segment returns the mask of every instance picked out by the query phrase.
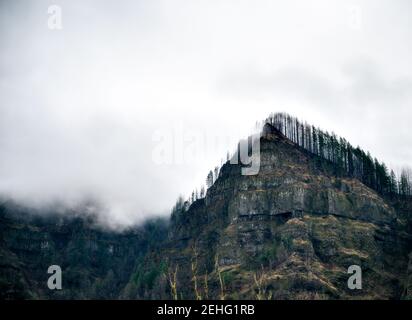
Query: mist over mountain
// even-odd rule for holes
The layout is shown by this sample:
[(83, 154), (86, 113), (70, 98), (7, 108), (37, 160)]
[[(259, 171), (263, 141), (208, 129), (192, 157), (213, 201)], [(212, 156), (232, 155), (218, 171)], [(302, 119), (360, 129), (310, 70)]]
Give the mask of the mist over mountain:
[[(139, 0), (109, 1), (92, 0), (0, 0), (0, 299), (259, 299), (412, 299), (412, 137), (410, 126), (412, 115), (411, 2), (403, 0), (355, 0), (351, 1), (325, 0), (258, 1), (246, 0), (199, 1)], [(49, 268), (61, 271), (61, 288), (49, 286)]]
[[(269, 1), (233, 1), (188, 3), (184, 1), (124, 1), (119, 5), (113, 2), (91, 1), (0, 1), (0, 195), (31, 207), (44, 209), (57, 203), (73, 209), (84, 203), (97, 202), (102, 220), (112, 221), (114, 225), (130, 226), (154, 215), (167, 215), (179, 194), (188, 197), (194, 188), (200, 189), (210, 168), (220, 165), (239, 140), (247, 136), (255, 120), (265, 118), (272, 111), (285, 111), (329, 131), (333, 131), (382, 160), (399, 175), (401, 167), (412, 163), (411, 138), (409, 124), (411, 118), (410, 37), (410, 4), (404, 1), (354, 1), (349, 4), (338, 1), (295, 1), (284, 3)], [(50, 29), (48, 7), (56, 4), (61, 10), (61, 29)], [(160, 160), (157, 156), (161, 144), (170, 146), (168, 154)]]
[[(202, 194), (194, 193), (190, 199), (179, 198), (168, 219), (151, 219), (140, 225), (121, 230), (105, 229), (99, 224), (99, 215), (87, 211), (87, 206), (80, 207), (69, 216), (65, 214), (36, 215), (27, 208), (11, 201), (0, 204), (0, 291), (2, 299), (275, 299), (407, 299), (411, 298), (412, 206), (412, 181), (409, 177), (392, 180), (383, 163), (370, 161), (370, 155), (359, 148), (353, 148), (344, 140), (302, 123), (286, 114), (273, 114), (265, 121), (261, 135), (254, 143), (259, 143), (260, 171), (255, 175), (243, 175), (243, 163), (232, 163), (236, 153), (210, 176), (207, 189)], [(50, 265), (61, 266), (63, 274), (63, 290), (48, 290), (45, 272)], [(348, 287), (348, 268), (355, 265), (362, 269), (362, 291)]]

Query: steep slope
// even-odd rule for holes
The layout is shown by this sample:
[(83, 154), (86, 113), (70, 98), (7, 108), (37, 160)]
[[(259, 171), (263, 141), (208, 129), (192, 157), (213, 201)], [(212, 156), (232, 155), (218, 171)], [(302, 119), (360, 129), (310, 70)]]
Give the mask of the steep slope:
[[(147, 256), (148, 261), (163, 265), (166, 276), (159, 276), (151, 288), (141, 284), (129, 292), (131, 298), (169, 298), (175, 296), (179, 298), (201, 298), (303, 299), (322, 298), (343, 299), (398, 299), (405, 296), (407, 283), (408, 257), (410, 250), (410, 237), (393, 207), (376, 193), (355, 179), (336, 176), (332, 169), (315, 157), (291, 142), (274, 129), (266, 130), (261, 140), (261, 169), (257, 176), (241, 176), (239, 165), (224, 164), (218, 179), (207, 192), (205, 199), (198, 200), (186, 211), (182, 211), (173, 216), (168, 242), (160, 252)], [(359, 265), (362, 270), (363, 281), (361, 290), (350, 290), (346, 284), (350, 275), (346, 272), (351, 265)], [(146, 274), (151, 267), (142, 267), (138, 272), (140, 276)], [(176, 291), (169, 289), (176, 284)]]
[[(91, 299), (95, 298), (164, 299), (356, 299), (395, 299), (412, 298), (412, 200), (406, 197), (385, 199), (356, 179), (346, 177), (337, 172), (334, 166), (301, 148), (286, 138), (271, 126), (266, 126), (260, 141), (260, 154), (261, 164), (259, 174), (250, 176), (241, 175), (241, 165), (224, 164), (216, 181), (207, 191), (205, 198), (196, 201), (187, 209), (172, 213), (169, 227), (161, 222), (154, 222), (119, 233), (97, 228), (91, 218), (64, 218), (54, 215), (41, 217), (13, 203), (0, 204), (0, 299)], [(63, 273), (63, 290), (53, 291), (47, 289), (47, 268), (53, 264), (61, 265)], [(362, 290), (352, 290), (347, 287), (348, 269), (353, 264), (362, 268)]]

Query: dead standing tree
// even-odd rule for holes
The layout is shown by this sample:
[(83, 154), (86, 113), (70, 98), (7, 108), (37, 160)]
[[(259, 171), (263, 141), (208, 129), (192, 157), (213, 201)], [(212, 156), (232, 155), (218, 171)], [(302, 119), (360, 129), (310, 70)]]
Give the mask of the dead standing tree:
[(194, 287), (194, 291), (196, 300), (202, 300), (202, 297), (198, 288), (197, 274), (198, 262), (197, 256), (198, 258), (197, 244), (195, 243), (192, 247), (192, 256), (191, 263), (192, 279)]
[(224, 280), (222, 276), (222, 273), (220, 269), (219, 262), (218, 254), (216, 254), (215, 259), (215, 267), (216, 273), (218, 277), (220, 286), (220, 295), (219, 295), (220, 300), (225, 300), (225, 293)]
[(174, 270), (169, 268), (168, 272), (167, 270), (167, 275), (166, 275), (170, 286), (171, 294), (173, 300), (178, 300), (177, 287), (177, 277), (178, 267), (177, 264)]

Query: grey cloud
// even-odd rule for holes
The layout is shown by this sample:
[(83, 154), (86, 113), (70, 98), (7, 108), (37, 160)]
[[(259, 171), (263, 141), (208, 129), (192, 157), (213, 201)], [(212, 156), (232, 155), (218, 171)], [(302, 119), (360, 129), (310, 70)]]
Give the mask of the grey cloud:
[[(403, 1), (383, 1), (377, 6), (375, 1), (354, 1), (352, 5), (360, 5), (364, 14), (363, 29), (354, 30), (345, 25), (348, 5), (340, 1), (296, 1), (288, 2), (236, 0), (220, 2), (176, 0), (132, 1), (58, 0), (30, 1), (8, 0), (0, 3), (0, 194), (36, 206), (60, 203), (75, 207), (90, 198), (99, 203), (100, 216), (113, 224), (129, 225), (155, 214), (167, 214), (180, 193), (187, 195), (202, 184), (209, 169), (218, 164), (233, 147), (233, 142), (226, 142), (189, 164), (157, 165), (152, 158), (154, 133), (159, 129), (170, 135), (178, 123), (182, 125), (186, 133), (195, 130), (204, 138), (210, 132), (224, 142), (228, 135), (243, 138), (256, 121), (265, 118), (270, 112), (287, 111), (314, 124), (344, 136), (367, 149), (390, 165), (399, 166), (412, 162), (410, 124), (411, 115), (410, 44), (411, 33), (408, 3)], [(53, 32), (47, 28), (47, 7), (51, 4), (62, 5), (63, 30)]]
[[(311, 110), (323, 115), (324, 119), (318, 122), (316, 118), (309, 119), (316, 125), (320, 125), (331, 131), (336, 130), (341, 134), (349, 138), (352, 142), (372, 151), (382, 160), (386, 161), (394, 167), (409, 166), (412, 162), (412, 155), (408, 146), (412, 144), (412, 137), (410, 133), (409, 124), (412, 114), (412, 78), (402, 75), (396, 77), (389, 73), (385, 74), (378, 64), (374, 63), (371, 59), (361, 58), (347, 62), (339, 68), (339, 76), (335, 78), (323, 76), (314, 70), (300, 69), (292, 67), (279, 69), (272, 72), (264, 72), (260, 70), (252, 70), (226, 73), (220, 79), (218, 87), (221, 94), (232, 96), (238, 96), (251, 101), (257, 100), (261, 97), (265, 97), (277, 107), (284, 111), (295, 112), (298, 117), (310, 106)], [(288, 109), (284, 102), (290, 100), (298, 101), (299, 106)]]

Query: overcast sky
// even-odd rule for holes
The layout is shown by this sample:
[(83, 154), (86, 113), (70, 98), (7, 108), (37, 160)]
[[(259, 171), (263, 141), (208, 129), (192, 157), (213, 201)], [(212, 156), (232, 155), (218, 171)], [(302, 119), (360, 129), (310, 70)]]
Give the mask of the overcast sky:
[[(187, 195), (204, 182), (208, 170), (226, 157), (226, 150), (233, 149), (235, 141), (247, 135), (257, 120), (263, 120), (270, 112), (284, 111), (346, 138), (354, 145), (359, 145), (397, 170), (402, 166), (412, 164), (411, 104), (412, 100), (411, 1), (275, 1), (209, 0), (205, 1), (157, 0), (134, 1), (68, 0), (42, 1), (0, 0), (0, 193), (36, 206), (59, 200), (71, 206), (89, 197), (103, 201), (105, 217), (118, 224), (129, 224), (153, 214), (167, 214), (179, 194)], [(54, 4), (61, 8), (61, 29), (50, 29), (48, 7)], [(159, 157), (159, 147), (172, 142), (172, 156)]]

